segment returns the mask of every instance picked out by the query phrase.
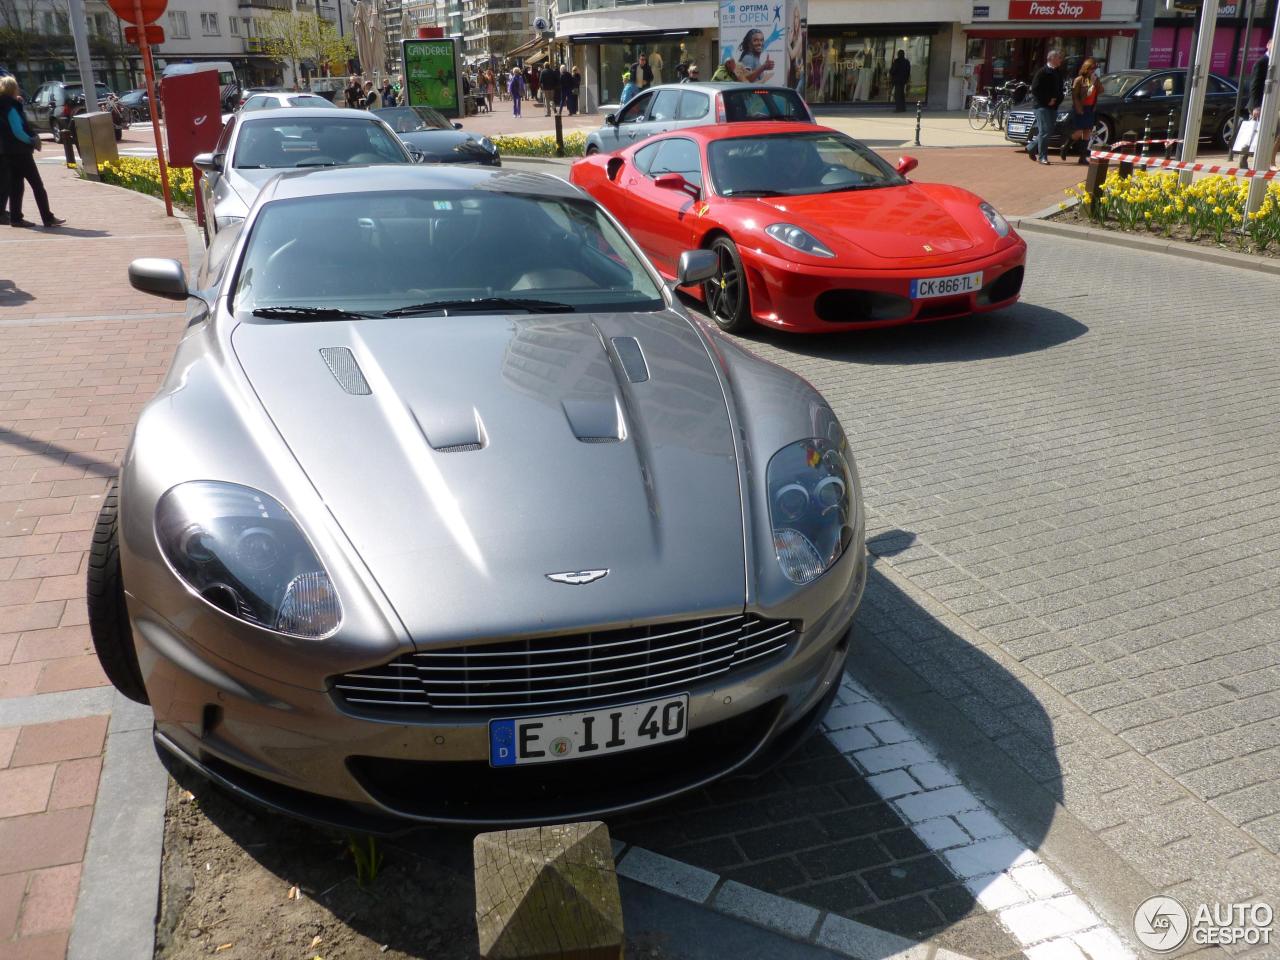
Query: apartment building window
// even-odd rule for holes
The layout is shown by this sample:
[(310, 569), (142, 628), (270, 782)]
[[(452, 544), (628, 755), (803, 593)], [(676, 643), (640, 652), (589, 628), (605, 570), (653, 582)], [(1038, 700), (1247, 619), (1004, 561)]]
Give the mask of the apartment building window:
[(70, 32), (68, 18), (66, 14), (61, 12), (44, 11), (42, 16), (43, 26), (43, 32), (46, 34), (67, 34)]
[(228, 19), (230, 36), (240, 36), (240, 21), (238, 17), (234, 16), (230, 16)]
[(190, 37), (188, 27), (187, 16), (185, 11), (168, 11), (169, 31), (173, 38), (180, 39), (186, 39)]
[(202, 33), (207, 36), (214, 36), (219, 35), (218, 16), (216, 13), (201, 13)]

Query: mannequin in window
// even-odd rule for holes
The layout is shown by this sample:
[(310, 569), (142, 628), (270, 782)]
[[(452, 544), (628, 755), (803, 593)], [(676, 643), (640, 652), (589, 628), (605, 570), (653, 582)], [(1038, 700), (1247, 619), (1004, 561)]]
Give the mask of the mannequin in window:
[(854, 102), (868, 100), (871, 94), (874, 65), (874, 54), (868, 42), (856, 57), (858, 70), (856, 86), (853, 97)]

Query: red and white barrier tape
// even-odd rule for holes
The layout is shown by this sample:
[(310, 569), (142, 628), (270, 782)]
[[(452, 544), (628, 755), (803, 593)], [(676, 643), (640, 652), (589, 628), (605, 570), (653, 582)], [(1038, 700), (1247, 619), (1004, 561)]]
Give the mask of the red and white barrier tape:
[(1113, 160), (1145, 168), (1156, 168), (1174, 171), (1187, 171), (1208, 173), (1247, 179), (1273, 180), (1280, 176), (1279, 171), (1255, 171), (1251, 169), (1199, 163), (1189, 163), (1168, 159), (1163, 159), (1107, 151), (1095, 150), (1089, 154), (1094, 159), (1102, 159)]
[(1167, 146), (1184, 143), (1182, 139), (1151, 139), (1147, 140), (1117, 141), (1109, 145), (1113, 148), (1117, 147), (1151, 145)]

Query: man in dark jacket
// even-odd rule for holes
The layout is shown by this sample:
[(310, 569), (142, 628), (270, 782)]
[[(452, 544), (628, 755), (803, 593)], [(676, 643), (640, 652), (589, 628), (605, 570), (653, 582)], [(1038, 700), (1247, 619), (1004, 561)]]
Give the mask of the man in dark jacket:
[[(1249, 103), (1252, 119), (1256, 121), (1260, 118), (1262, 104), (1270, 57), (1273, 51), (1274, 39), (1267, 41), (1266, 52), (1255, 65), (1251, 78)], [(1277, 154), (1280, 149), (1280, 130), (1272, 147), (1268, 167), (1275, 167)]]
[(553, 103), (558, 99), (559, 79), (559, 73), (549, 60), (542, 70), (539, 77), (543, 100), (545, 108), (545, 115), (551, 116)]
[(1045, 66), (1041, 67), (1034, 76), (1031, 83), (1031, 94), (1034, 100), (1037, 137), (1028, 143), (1027, 152), (1033, 161), (1048, 165), (1048, 144), (1057, 122), (1057, 111), (1063, 97), (1064, 80), (1060, 70), (1063, 59), (1061, 52), (1055, 48), (1048, 53)]
[(639, 91), (645, 89), (653, 84), (654, 77), (653, 68), (649, 63), (647, 53), (640, 53), (637, 62), (632, 65), (631, 70), (632, 78)]
[(361, 107), (363, 103), (363, 91), (357, 76), (353, 74), (350, 78), (348, 84), (344, 89), (344, 97), (348, 108), (357, 109)]
[(894, 97), (894, 112), (905, 112), (906, 86), (910, 79), (911, 65), (906, 58), (904, 50), (899, 49), (889, 71)]

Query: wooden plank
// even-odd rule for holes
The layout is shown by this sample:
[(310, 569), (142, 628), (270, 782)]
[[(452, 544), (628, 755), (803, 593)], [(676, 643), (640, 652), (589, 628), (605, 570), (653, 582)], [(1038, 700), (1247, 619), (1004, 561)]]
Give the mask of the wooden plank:
[(479, 834), (473, 844), (476, 898), (476, 917), (482, 960), (620, 960), (623, 955), (623, 924), (619, 891), (608, 830), (603, 822), (584, 822)]

